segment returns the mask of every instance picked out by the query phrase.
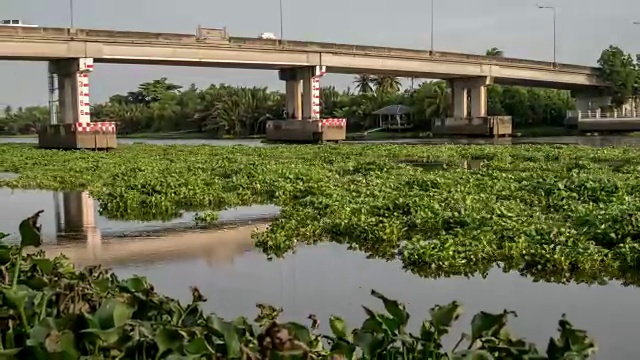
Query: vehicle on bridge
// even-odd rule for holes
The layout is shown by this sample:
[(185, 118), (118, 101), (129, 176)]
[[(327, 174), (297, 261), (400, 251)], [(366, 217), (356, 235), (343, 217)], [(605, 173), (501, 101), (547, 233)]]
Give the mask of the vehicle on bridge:
[(38, 27), (38, 25), (28, 24), (22, 22), (22, 20), (18, 19), (9, 19), (7, 20), (0, 20), (0, 26), (4, 26), (21, 27)]
[(264, 32), (260, 34), (259, 37), (261, 39), (277, 40), (277, 38), (274, 33), (268, 32)]

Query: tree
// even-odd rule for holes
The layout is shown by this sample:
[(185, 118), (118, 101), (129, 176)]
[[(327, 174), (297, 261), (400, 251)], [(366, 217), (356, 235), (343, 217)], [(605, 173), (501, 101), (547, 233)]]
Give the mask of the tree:
[(373, 93), (374, 90), (373, 85), (373, 78), (371, 75), (367, 74), (362, 74), (355, 77), (354, 81), (355, 87), (357, 91), (361, 94)]
[(611, 85), (609, 93), (612, 97), (612, 104), (617, 107), (621, 107), (625, 103), (633, 96), (637, 94), (639, 79), (639, 74), (638, 67), (631, 55), (626, 53), (617, 46), (610, 45), (607, 49), (603, 50), (598, 61), (602, 77)]
[(504, 52), (498, 48), (497, 47), (493, 47), (491, 48), (486, 50), (486, 51), (485, 55), (488, 56), (498, 57), (502, 57), (504, 56)]
[[(115, 94), (102, 104), (94, 103), (92, 107), (92, 121), (117, 121), (119, 133), (189, 131), (203, 132), (212, 137), (233, 136), (237, 137), (250, 136), (264, 133), (266, 120), (282, 118), (285, 106), (285, 94), (260, 87), (238, 87), (221, 84), (199, 89), (193, 84), (185, 89), (163, 78), (140, 84), (137, 89), (124, 94)], [(347, 117), (348, 131), (360, 131), (375, 126), (377, 118), (371, 113), (385, 106), (393, 104), (403, 104), (413, 109), (412, 121), (416, 129), (429, 129), (430, 119), (447, 117), (451, 103), (450, 93), (446, 81), (426, 81), (415, 87), (400, 92), (400, 81), (395, 76), (379, 76), (361, 75), (355, 79), (357, 95), (348, 90), (340, 91), (333, 87), (322, 87), (320, 95), (323, 117)], [(488, 90), (488, 112), (492, 115), (512, 115), (517, 125), (562, 125), (566, 111), (574, 107), (573, 101), (567, 91), (528, 88), (522, 87), (491, 85)], [(34, 106), (7, 111), (12, 115), (0, 119), (0, 134), (31, 133), (40, 125), (48, 122), (48, 106)]]
[(399, 92), (401, 87), (401, 83), (398, 77), (385, 75), (377, 76), (373, 77), (373, 83), (375, 88), (375, 92), (379, 95), (393, 95)]

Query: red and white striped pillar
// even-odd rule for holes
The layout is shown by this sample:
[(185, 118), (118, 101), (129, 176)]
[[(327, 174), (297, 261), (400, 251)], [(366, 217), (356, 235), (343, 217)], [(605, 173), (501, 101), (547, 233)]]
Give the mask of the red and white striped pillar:
[(80, 58), (78, 62), (78, 70), (76, 75), (78, 87), (77, 90), (77, 109), (78, 113), (76, 122), (83, 123), (87, 123), (91, 122), (91, 112), (89, 94), (89, 75), (93, 70), (94, 66), (92, 58)]
[(317, 66), (314, 70), (314, 75), (312, 78), (311, 90), (312, 92), (312, 106), (311, 119), (316, 120), (321, 118), (321, 91), (320, 80), (326, 73), (326, 66)]

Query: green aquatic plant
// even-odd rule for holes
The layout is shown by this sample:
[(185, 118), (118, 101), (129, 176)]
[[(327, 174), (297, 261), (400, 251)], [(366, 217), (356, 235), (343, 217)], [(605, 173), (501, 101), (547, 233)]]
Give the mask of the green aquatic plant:
[[(198, 210), (197, 222), (215, 222), (216, 212), (226, 208), (255, 204), (274, 204), (282, 209), (267, 231), (255, 234), (256, 245), (270, 256), (282, 256), (293, 250), (297, 244), (332, 241), (381, 259), (401, 261), (407, 270), (426, 276), (471, 275), (498, 266), (540, 279), (597, 283), (607, 279), (618, 279), (628, 284), (638, 284), (640, 245), (640, 151), (633, 148), (592, 148), (580, 146), (533, 145), (511, 146), (427, 146), (371, 145), (245, 147), (127, 145), (109, 153), (50, 151), (24, 145), (2, 144), (0, 148), (0, 170), (20, 173), (18, 178), (0, 180), (0, 185), (15, 188), (85, 189), (99, 201), (101, 214), (113, 219), (167, 219), (185, 210)], [(460, 164), (480, 164), (470, 169)], [(420, 164), (441, 164), (436, 168)]]
[[(576, 329), (563, 317), (559, 322), (559, 337), (550, 339), (545, 352), (540, 352), (534, 344), (512, 336), (506, 328), (508, 317), (517, 315), (509, 310), (496, 314), (481, 312), (472, 317), (470, 333), (464, 333), (452, 349), (446, 351), (442, 342), (462, 313), (462, 306), (455, 301), (447, 305), (434, 307), (429, 310), (430, 318), (421, 323), (418, 333), (408, 331), (410, 316), (403, 304), (372, 290), (371, 295), (383, 302), (385, 312), (379, 312), (363, 306), (366, 318), (360, 327), (350, 331), (342, 317), (332, 316), (329, 320), (331, 334), (319, 334), (319, 322), (313, 314), (309, 326), (293, 322), (279, 322), (281, 310), (268, 305), (258, 304), (259, 313), (253, 322), (244, 317), (226, 320), (214, 314), (205, 314), (200, 306), (206, 299), (197, 288), (191, 288), (192, 300), (186, 305), (156, 292), (151, 284), (143, 277), (120, 279), (108, 270), (96, 266), (77, 270), (62, 255), (49, 260), (42, 251), (26, 255), (21, 251), (27, 247), (38, 247), (41, 243), (38, 213), (20, 223), (21, 244), (11, 246), (0, 243), (0, 303), (0, 357), (8, 359), (189, 359), (406, 359), (424, 360), (429, 359), (585, 359), (596, 352), (596, 345), (583, 330)], [(7, 274), (12, 272), (19, 275), (9, 283)]]

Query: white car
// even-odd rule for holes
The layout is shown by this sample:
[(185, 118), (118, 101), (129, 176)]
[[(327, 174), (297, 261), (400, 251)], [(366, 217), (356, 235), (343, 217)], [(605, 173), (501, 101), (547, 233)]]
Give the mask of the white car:
[(4, 26), (23, 27), (38, 27), (38, 25), (26, 24), (21, 21), (22, 20), (16, 19), (10, 19), (8, 20), (0, 20), (0, 26)]
[(275, 34), (268, 32), (264, 32), (259, 35), (259, 38), (264, 39), (266, 39), (277, 40), (277, 36), (276, 38)]

